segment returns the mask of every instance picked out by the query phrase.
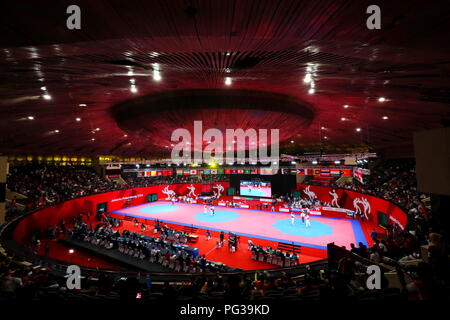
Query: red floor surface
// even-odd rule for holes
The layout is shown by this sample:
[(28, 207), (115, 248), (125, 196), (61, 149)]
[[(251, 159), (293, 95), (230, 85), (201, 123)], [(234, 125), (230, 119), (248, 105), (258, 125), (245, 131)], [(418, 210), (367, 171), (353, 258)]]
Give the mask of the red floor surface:
[[(250, 238), (255, 245), (269, 246), (276, 248), (278, 243), (265, 240), (251, 238), (242, 236), (240, 239), (240, 244), (237, 251), (233, 253), (229, 251), (227, 245), (216, 250), (216, 242), (219, 241), (219, 232), (211, 232), (212, 237), (208, 242), (206, 239), (205, 230), (199, 229), (196, 234), (199, 236), (198, 242), (190, 245), (198, 248), (201, 255), (205, 255), (208, 260), (217, 262), (221, 262), (228, 266), (245, 270), (258, 270), (272, 268), (278, 268), (277, 266), (252, 260), (251, 253), (248, 249), (247, 242)], [(45, 252), (44, 247), (47, 242), (50, 246), (48, 257), (92, 268), (119, 270), (125, 270), (121, 267), (108, 261), (84, 252), (75, 249), (73, 254), (69, 253), (70, 248), (57, 242), (56, 240), (43, 240), (37, 253), (44, 256)], [(322, 250), (318, 250), (314, 255), (299, 254), (299, 263), (306, 263), (326, 258), (326, 251)], [(141, 233), (140, 227), (135, 227), (133, 222), (129, 221), (123, 221), (122, 226), (113, 229), (122, 231), (127, 230), (134, 232)], [(152, 231), (151, 224), (144, 234), (150, 236), (155, 236)], [(171, 228), (181, 230), (182, 226), (170, 224), (166, 224)]]

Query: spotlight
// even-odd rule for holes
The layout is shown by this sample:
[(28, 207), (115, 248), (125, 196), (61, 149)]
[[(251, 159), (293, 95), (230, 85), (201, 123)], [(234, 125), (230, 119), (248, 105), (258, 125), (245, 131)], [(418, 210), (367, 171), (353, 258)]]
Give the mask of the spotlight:
[(72, 254), (74, 253), (74, 249), (69, 249), (69, 253)]
[(153, 80), (158, 81), (160, 81), (162, 78), (160, 72), (155, 70), (154, 72), (153, 70)]
[(32, 116), (28, 116), (27, 119), (30, 120), (34, 120), (34, 117)]
[(311, 82), (311, 75), (312, 74), (308, 73), (305, 75), (304, 82), (307, 83)]
[(231, 85), (232, 83), (232, 78), (230, 77), (225, 77), (225, 85)]
[(335, 164), (339, 164), (342, 163), (338, 160), (334, 161)]
[(44, 94), (43, 97), (45, 100), (50, 100), (53, 98), (48, 94)]
[(381, 97), (377, 100), (380, 102), (385, 102), (386, 100), (386, 98), (385, 97)]
[(382, 119), (385, 120), (389, 119), (388, 116), (383, 116)]
[(310, 88), (308, 91), (309, 94), (314, 94), (315, 93), (315, 89), (314, 88)]
[(361, 131), (361, 128), (356, 128), (356, 131), (359, 132)]
[(312, 163), (313, 165), (317, 165), (318, 163), (318, 161), (317, 160), (313, 160)]

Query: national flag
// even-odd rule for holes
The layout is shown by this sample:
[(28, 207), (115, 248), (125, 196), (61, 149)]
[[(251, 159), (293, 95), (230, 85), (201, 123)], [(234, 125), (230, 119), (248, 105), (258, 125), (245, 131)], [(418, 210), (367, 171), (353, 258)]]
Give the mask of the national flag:
[(192, 169), (191, 171), (190, 169), (190, 174), (192, 175), (196, 175), (197, 174), (197, 170), (196, 169)]

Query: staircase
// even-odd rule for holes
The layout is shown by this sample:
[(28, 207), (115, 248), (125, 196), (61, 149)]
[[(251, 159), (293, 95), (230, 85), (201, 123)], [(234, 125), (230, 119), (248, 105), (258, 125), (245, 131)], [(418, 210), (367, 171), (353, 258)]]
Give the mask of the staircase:
[(182, 228), (182, 232), (183, 232), (191, 234), (195, 234), (198, 230), (199, 229), (192, 226), (185, 226)]
[(303, 247), (295, 245), (286, 243), (278, 242), (277, 246), (277, 250), (287, 251), (293, 253), (300, 254), (301, 252), (301, 248)]

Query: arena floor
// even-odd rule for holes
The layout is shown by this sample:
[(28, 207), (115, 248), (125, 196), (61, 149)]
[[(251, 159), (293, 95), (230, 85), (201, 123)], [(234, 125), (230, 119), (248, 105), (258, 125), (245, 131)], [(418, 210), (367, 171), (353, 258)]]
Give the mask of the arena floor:
[(317, 216), (311, 216), (311, 227), (306, 227), (301, 221), (298, 215), (293, 226), (289, 214), (245, 209), (230, 208), (215, 206), (215, 215), (213, 216), (208, 212), (204, 213), (204, 206), (200, 204), (171, 203), (170, 201), (159, 201), (127, 208), (110, 212), (116, 214), (144, 219), (156, 219), (168, 223), (188, 226), (215, 231), (233, 232), (239, 235), (252, 238), (288, 243), (318, 249), (326, 249), (327, 243), (333, 242), (337, 245), (349, 248), (351, 243), (361, 243), (368, 244), (359, 220), (340, 219)]

